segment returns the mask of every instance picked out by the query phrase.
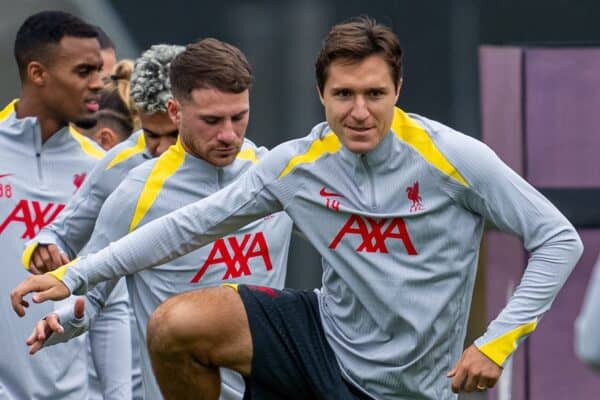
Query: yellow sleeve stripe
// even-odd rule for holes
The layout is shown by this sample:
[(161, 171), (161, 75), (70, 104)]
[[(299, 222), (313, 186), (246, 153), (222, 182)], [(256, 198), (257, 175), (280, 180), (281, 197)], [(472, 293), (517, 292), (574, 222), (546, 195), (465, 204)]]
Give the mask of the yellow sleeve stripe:
[(107, 171), (116, 165), (130, 158), (135, 155), (140, 153), (144, 151), (146, 147), (145, 140), (145, 136), (143, 132), (139, 136), (135, 145), (126, 148), (117, 153), (107, 166), (106, 169)]
[(46, 273), (47, 275), (51, 275), (61, 281), (63, 280), (63, 277), (67, 270), (74, 265), (79, 261), (79, 256), (68, 263), (52, 271)]
[(469, 187), (468, 183), (456, 169), (445, 157), (438, 149), (425, 130), (400, 109), (396, 107), (394, 118), (392, 124), (392, 129), (398, 139), (408, 144), (416, 150), (426, 161), (445, 174), (466, 187)]
[(25, 269), (29, 270), (29, 266), (31, 261), (32, 256), (37, 247), (38, 247), (39, 243), (35, 242), (34, 242), (30, 244), (24, 249), (21, 259), (23, 265)]
[(229, 283), (223, 283), (225, 284), (221, 284), (221, 286), (228, 287), (229, 287), (236, 291), (236, 292), (240, 291), (238, 289), (239, 284)]
[(337, 137), (333, 132), (328, 132), (324, 137), (313, 141), (306, 153), (294, 157), (289, 161), (287, 165), (280, 174), (279, 178), (283, 177), (289, 173), (297, 166), (301, 164), (314, 162), (325, 154), (327, 153), (331, 154), (335, 153), (341, 149), (341, 143)]
[(94, 158), (99, 159), (103, 158), (104, 152), (95, 147), (90, 140), (81, 134), (71, 125), (69, 127), (69, 131), (71, 135), (80, 145), (83, 151), (87, 154)]
[(241, 150), (238, 154), (236, 158), (243, 160), (246, 160), (251, 161), (255, 165), (257, 161), (257, 157), (255, 152), (253, 148), (246, 148), (248, 149)]
[(185, 157), (185, 152), (179, 140), (172, 146), (158, 159), (149, 175), (138, 199), (134, 215), (129, 227), (130, 232), (136, 228), (153, 204), (161, 190), (166, 180), (176, 172), (183, 162)]
[(520, 326), (479, 347), (479, 350), (498, 365), (502, 366), (507, 358), (516, 350), (518, 340), (524, 336), (530, 334), (536, 327), (538, 322), (537, 319), (529, 323)]
[(0, 122), (2, 122), (8, 118), (14, 111), (15, 113), (15, 105), (18, 100), (19, 99), (14, 99), (7, 105), (0, 112)]

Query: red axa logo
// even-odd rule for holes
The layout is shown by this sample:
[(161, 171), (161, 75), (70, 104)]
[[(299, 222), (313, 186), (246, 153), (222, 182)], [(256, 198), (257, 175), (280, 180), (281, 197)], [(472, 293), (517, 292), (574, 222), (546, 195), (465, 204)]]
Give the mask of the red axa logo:
[(73, 183), (75, 187), (75, 191), (76, 191), (80, 188), (84, 181), (86, 177), (86, 173), (85, 172), (80, 174), (75, 174), (73, 179)]
[(347, 221), (329, 245), (329, 249), (335, 249), (346, 235), (357, 235), (363, 240), (356, 249), (357, 252), (367, 252), (371, 253), (375, 252), (384, 253), (388, 253), (388, 249), (386, 243), (387, 239), (401, 240), (408, 255), (418, 255), (410, 237), (403, 219), (399, 217), (391, 218), (376, 219), (352, 214)]
[(24, 227), (24, 232), (20, 237), (24, 239), (33, 239), (40, 230), (52, 222), (61, 211), (65, 208), (65, 204), (55, 203), (48, 203), (43, 205), (38, 201), (20, 200), (4, 221), (0, 225), (0, 235), (11, 223), (22, 224)]
[(410, 212), (414, 212), (423, 210), (424, 208), (422, 204), (422, 199), (419, 194), (419, 183), (417, 180), (413, 185), (406, 188), (407, 198), (412, 201), (411, 207), (410, 208)]
[(268, 246), (262, 231), (255, 234), (249, 233), (244, 235), (240, 243), (236, 237), (222, 238), (215, 241), (207, 259), (200, 269), (192, 279), (190, 283), (196, 283), (201, 280), (208, 268), (215, 265), (225, 265), (226, 269), (223, 280), (251, 275), (251, 272), (248, 263), (250, 259), (257, 257), (262, 259), (267, 271), (272, 270), (272, 266)]

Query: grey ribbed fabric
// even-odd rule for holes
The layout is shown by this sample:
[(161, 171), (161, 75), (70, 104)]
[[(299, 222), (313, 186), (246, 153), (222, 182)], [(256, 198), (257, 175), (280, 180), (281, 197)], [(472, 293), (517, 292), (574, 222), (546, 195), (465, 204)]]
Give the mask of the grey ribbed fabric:
[(265, 215), (284, 209), (323, 257), (323, 285), (319, 293), (324, 330), (346, 378), (376, 399), (454, 399), (446, 374), (461, 355), (481, 238), (486, 219), (501, 229), (518, 235), (531, 253), (523, 279), (509, 303), (476, 344), (487, 355), (501, 365), (522, 338), (534, 328), (538, 319), (547, 309), (582, 253), (582, 244), (573, 227), (545, 198), (498, 159), (487, 146), (434, 121), (396, 109), (391, 131), (372, 152), (361, 155), (349, 152), (325, 123), (316, 126), (307, 137), (278, 145), (234, 185), (155, 221), (97, 253), (82, 259), (66, 272), (62, 280), (75, 293), (84, 293), (88, 285), (160, 264), (192, 250)]

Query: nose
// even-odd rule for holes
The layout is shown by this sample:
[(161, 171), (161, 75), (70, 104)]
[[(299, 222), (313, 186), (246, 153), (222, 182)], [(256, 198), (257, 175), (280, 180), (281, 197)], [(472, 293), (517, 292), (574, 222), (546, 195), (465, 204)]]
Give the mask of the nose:
[(96, 92), (100, 90), (104, 87), (104, 84), (102, 80), (102, 76), (99, 71), (92, 73), (90, 77), (89, 87), (92, 91)]
[(169, 136), (167, 137), (162, 137), (159, 139), (159, 143), (156, 149), (157, 156), (158, 156), (164, 153), (170, 146), (175, 144), (176, 142), (176, 138)]
[(231, 119), (226, 118), (223, 123), (223, 125), (218, 135), (218, 140), (225, 143), (229, 144), (233, 142), (236, 138), (236, 134), (233, 128), (233, 124), (231, 120)]
[(365, 98), (361, 94), (355, 97), (351, 113), (351, 116), (355, 119), (360, 121), (364, 120), (368, 118), (370, 113), (369, 112)]

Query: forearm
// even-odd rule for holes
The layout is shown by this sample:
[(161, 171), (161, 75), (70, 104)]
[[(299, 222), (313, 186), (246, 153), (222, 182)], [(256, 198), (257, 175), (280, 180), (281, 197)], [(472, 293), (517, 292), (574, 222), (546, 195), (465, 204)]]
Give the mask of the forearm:
[(495, 320), (491, 322), (485, 334), (475, 341), (476, 347), (499, 365), (503, 365), (506, 360), (514, 351), (519, 343), (523, 340), (535, 329), (540, 318), (549, 308), (579, 259), (582, 251), (582, 244), (576, 232), (572, 227), (565, 225), (564, 229), (548, 240), (539, 248), (534, 251), (529, 260), (521, 281), (508, 303)]

